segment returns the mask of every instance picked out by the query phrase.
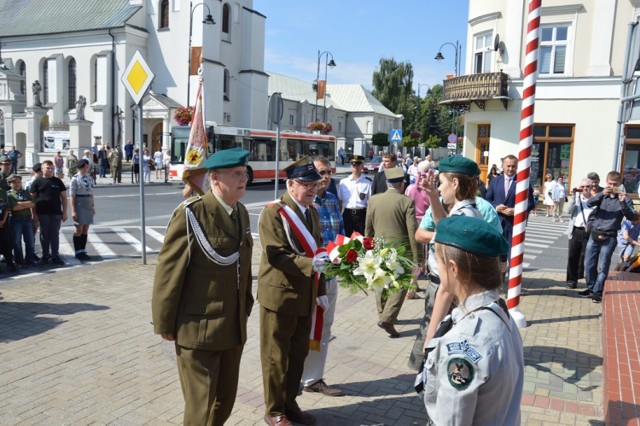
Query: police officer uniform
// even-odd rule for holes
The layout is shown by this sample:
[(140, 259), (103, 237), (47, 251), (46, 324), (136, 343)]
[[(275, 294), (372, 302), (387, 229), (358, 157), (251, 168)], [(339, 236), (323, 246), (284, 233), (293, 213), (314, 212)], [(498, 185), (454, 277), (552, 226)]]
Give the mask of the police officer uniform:
[[(371, 193), (371, 180), (362, 174), (357, 179), (352, 175), (345, 178), (341, 179), (338, 192), (338, 198), (341, 200), (343, 208), (343, 221), (346, 234), (350, 236), (354, 231), (364, 235), (365, 225), (366, 211)], [(361, 166), (364, 161), (364, 157), (358, 155), (354, 155), (351, 161), (351, 166)]]
[[(303, 372), (304, 363), (309, 347), (312, 318), (317, 296), (326, 296), (326, 287), (323, 275), (317, 282), (314, 277), (313, 259), (307, 256), (295, 231), (280, 210), (290, 211), (306, 229), (317, 248), (322, 246), (322, 237), (318, 213), (312, 204), (304, 208), (287, 192), (281, 198), (263, 210), (259, 220), (259, 232), (262, 250), (258, 280), (258, 299), (260, 303), (260, 344), (266, 414), (264, 420), (271, 425), (291, 425), (290, 421), (306, 424), (314, 424), (313, 416), (301, 410), (296, 401)], [(308, 184), (318, 183), (321, 178), (311, 160), (306, 156), (284, 169), (288, 179)]]
[[(474, 293), (461, 302), (441, 323), (435, 337), (429, 343), (423, 371), (418, 375), (424, 382), (424, 402), (432, 424), (512, 425), (520, 424), (520, 405), (524, 380), (524, 366), (522, 340), (516, 325), (496, 290), (487, 290)], [(437, 225), (434, 239), (437, 244), (448, 245), (484, 258), (491, 257), (495, 258), (508, 251), (508, 244), (495, 228), (480, 219), (463, 216), (454, 216), (441, 220)]]
[[(184, 425), (222, 425), (231, 414), (236, 396), (242, 350), (247, 338), (247, 321), (253, 305), (251, 262), (253, 243), (247, 209), (238, 201), (235, 206), (230, 206), (210, 189), (204, 196), (193, 197), (182, 203), (174, 212), (168, 226), (164, 242), (158, 257), (152, 297), (152, 314), (155, 333), (175, 338), (178, 369), (185, 401)], [(217, 170), (246, 165), (249, 151), (236, 148), (217, 152), (204, 163), (205, 168)]]

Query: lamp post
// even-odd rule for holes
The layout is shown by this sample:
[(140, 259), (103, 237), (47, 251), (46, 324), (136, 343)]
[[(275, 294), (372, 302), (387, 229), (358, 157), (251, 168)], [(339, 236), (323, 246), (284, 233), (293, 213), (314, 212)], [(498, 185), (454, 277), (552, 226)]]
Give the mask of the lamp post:
[(190, 1), (190, 11), (189, 32), (188, 55), (188, 61), (187, 84), (187, 102), (186, 106), (189, 107), (190, 105), (190, 93), (191, 59), (192, 32), (193, 30), (193, 15), (195, 10), (198, 6), (202, 6), (207, 9), (207, 13), (206, 17), (202, 22), (203, 24), (210, 25), (214, 25), (215, 22), (211, 14), (210, 8), (203, 2), (198, 3), (194, 6)]
[[(455, 44), (448, 42), (443, 43), (440, 47), (437, 54), (434, 59), (440, 62), (445, 59), (441, 51), (444, 46), (448, 45), (454, 48), (455, 52), (454, 66), (455, 72), (455, 76), (458, 77), (459, 75), (460, 64), (461, 54), (461, 46), (458, 40), (456, 40)], [(456, 108), (453, 109), (452, 129), (452, 133), (455, 133)]]
[[(319, 83), (320, 67), (320, 63), (322, 56), (325, 56), (325, 87), (323, 95), (323, 121), (326, 122), (326, 91), (327, 73), (328, 67), (332, 68), (336, 66), (332, 53), (327, 51), (320, 52), (318, 49), (317, 64), (316, 89), (316, 96), (314, 114), (314, 121), (317, 121), (317, 109), (318, 97)], [(332, 58), (329, 61), (329, 55)]]

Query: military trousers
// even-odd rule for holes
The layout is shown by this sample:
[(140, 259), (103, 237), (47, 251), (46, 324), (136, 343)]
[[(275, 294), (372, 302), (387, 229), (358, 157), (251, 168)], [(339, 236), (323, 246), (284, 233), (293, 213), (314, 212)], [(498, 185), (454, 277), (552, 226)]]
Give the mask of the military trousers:
[(244, 345), (236, 346), (226, 350), (218, 351), (211, 351), (187, 348), (176, 345), (177, 363), (182, 390), (185, 401), (184, 420), (184, 425), (223, 425), (230, 416), (236, 398), (239, 374), (240, 361)]
[(386, 299), (382, 298), (381, 294), (376, 293), (376, 301), (379, 318), (380, 321), (392, 324), (395, 324), (408, 291), (406, 289), (401, 291), (390, 294)]
[(263, 383), (266, 412), (269, 416), (285, 415), (288, 409), (297, 408), (296, 398), (298, 394), (306, 357), (309, 351), (309, 346), (311, 326), (311, 316), (302, 316), (279, 313), (260, 306), (260, 346), (263, 377)]

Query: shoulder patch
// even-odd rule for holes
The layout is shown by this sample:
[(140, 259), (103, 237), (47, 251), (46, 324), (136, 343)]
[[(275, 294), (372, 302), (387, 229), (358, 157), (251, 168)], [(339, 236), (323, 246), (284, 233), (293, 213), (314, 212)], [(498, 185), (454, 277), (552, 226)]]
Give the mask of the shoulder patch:
[(474, 348), (470, 346), (467, 340), (460, 342), (452, 342), (447, 344), (448, 355), (455, 354), (463, 354), (467, 356), (470, 360), (477, 364), (480, 359), (482, 359), (482, 355)]
[(448, 380), (452, 387), (458, 390), (463, 390), (468, 388), (474, 379), (475, 373), (474, 368), (471, 363), (464, 358), (460, 358), (456, 357), (449, 360), (447, 367)]

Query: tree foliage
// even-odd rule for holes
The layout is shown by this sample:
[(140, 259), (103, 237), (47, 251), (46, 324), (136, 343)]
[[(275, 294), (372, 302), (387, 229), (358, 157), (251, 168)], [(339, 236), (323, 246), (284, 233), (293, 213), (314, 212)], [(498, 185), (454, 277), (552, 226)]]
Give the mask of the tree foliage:
[(388, 134), (383, 132), (381, 132), (373, 134), (372, 139), (372, 144), (378, 146), (388, 146), (390, 143)]

